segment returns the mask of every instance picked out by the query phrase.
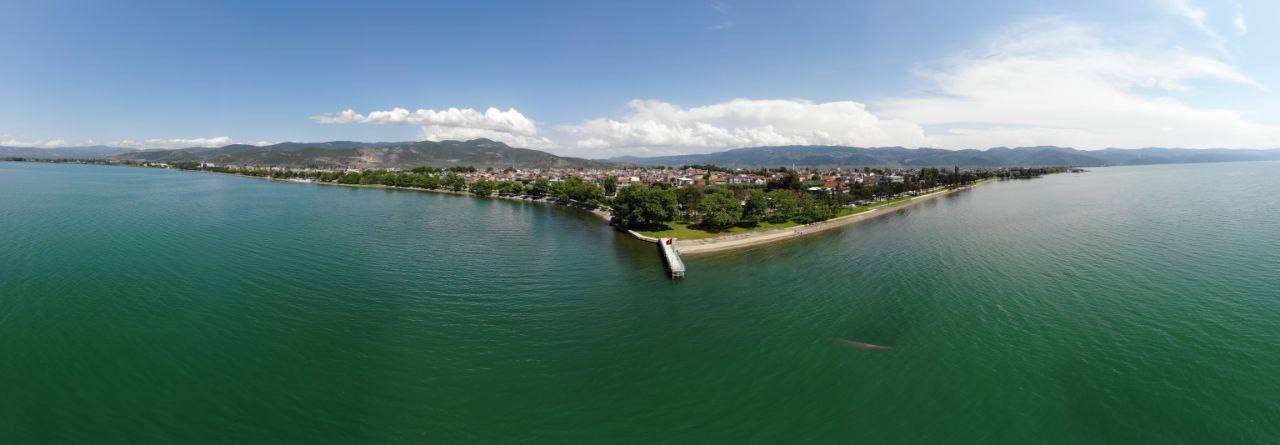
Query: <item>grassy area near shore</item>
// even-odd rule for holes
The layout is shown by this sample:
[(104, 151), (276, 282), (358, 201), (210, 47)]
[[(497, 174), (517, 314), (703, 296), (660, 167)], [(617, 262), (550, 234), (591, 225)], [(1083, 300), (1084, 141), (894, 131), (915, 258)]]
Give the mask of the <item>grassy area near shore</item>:
[[(736, 226), (726, 230), (714, 231), (709, 231), (694, 227), (689, 224), (674, 222), (666, 224), (670, 229), (655, 231), (638, 231), (643, 235), (658, 238), (674, 238), (684, 240), (693, 240), (711, 238), (729, 235), (757, 232), (794, 227), (802, 225), (792, 221), (787, 221), (782, 223), (775, 223), (763, 222), (757, 225), (749, 227)], [(832, 219), (863, 213), (874, 209), (898, 205), (910, 201), (911, 197), (903, 197), (853, 208), (841, 208)]]
[(638, 231), (643, 235), (658, 238), (673, 238), (685, 240), (701, 239), (759, 231), (794, 227), (800, 225), (791, 221), (780, 223), (763, 222), (753, 227), (742, 227), (736, 226), (725, 230), (715, 231), (709, 231), (697, 228), (684, 223), (673, 222), (666, 224), (670, 229), (657, 231)]

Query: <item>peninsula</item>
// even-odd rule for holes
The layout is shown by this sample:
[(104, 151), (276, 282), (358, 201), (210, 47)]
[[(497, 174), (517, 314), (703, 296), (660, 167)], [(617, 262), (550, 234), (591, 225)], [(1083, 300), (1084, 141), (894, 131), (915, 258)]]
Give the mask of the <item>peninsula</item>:
[[(430, 148), (456, 150), (447, 155), (486, 162), (488, 166), (463, 165), (366, 168), (313, 165), (307, 167), (220, 163), (211, 161), (247, 157), (291, 164), (308, 154), (315, 158), (317, 148), (299, 144), (273, 150), (236, 147), (219, 150), (188, 150), (116, 154), (107, 159), (54, 159), (49, 162), (82, 162), (228, 174), (294, 182), (359, 187), (393, 188), (469, 195), (479, 197), (543, 202), (584, 209), (642, 241), (672, 240), (673, 253), (707, 254), (766, 244), (840, 227), (967, 188), (988, 180), (1029, 178), (1068, 170), (1060, 167), (943, 168), (929, 167), (824, 167), (728, 168), (715, 165), (657, 166), (600, 163), (551, 155), (533, 156), (493, 141), (479, 140), (414, 145), (409, 148), (420, 159), (439, 159)], [(365, 162), (385, 163), (401, 154), (387, 152), (387, 147), (374, 146), (372, 155), (341, 143), (325, 143), (323, 149), (364, 156)], [(534, 161), (535, 165), (570, 165), (574, 167), (530, 167), (528, 162), (511, 162), (521, 167), (494, 168), (512, 153)], [(339, 162), (331, 155), (326, 162)]]
[(517, 148), (487, 138), (466, 141), (285, 143), (262, 146), (244, 145), (166, 150), (135, 150), (102, 146), (48, 150), (0, 146), (0, 157), (10, 160), (35, 160), (149, 167), (239, 175), (285, 181), (358, 187), (391, 188), (471, 195), (477, 197), (543, 202), (584, 209), (642, 241), (671, 240), (673, 252), (700, 255), (762, 245), (845, 226), (997, 179), (1019, 179), (1072, 170), (1069, 166), (1241, 160), (1280, 157), (1280, 150), (1214, 152), (1201, 150), (1158, 149), (1086, 151), (1057, 147), (993, 148), (986, 151), (814, 146), (744, 148), (709, 154), (659, 158), (618, 158), (598, 160), (564, 157), (536, 150)]

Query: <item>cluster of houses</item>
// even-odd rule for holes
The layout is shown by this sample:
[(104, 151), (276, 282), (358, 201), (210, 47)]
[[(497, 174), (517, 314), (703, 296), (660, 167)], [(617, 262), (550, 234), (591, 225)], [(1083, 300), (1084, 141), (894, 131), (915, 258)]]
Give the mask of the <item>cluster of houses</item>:
[(856, 184), (871, 188), (892, 183), (901, 183), (918, 174), (918, 170), (904, 169), (881, 170), (841, 168), (813, 169), (803, 168), (787, 172), (775, 170), (710, 170), (696, 167), (674, 168), (635, 168), (591, 169), (508, 169), (504, 171), (480, 171), (462, 174), (468, 183), (479, 180), (507, 181), (511, 180), (526, 181), (541, 179), (557, 181), (569, 176), (578, 177), (586, 181), (601, 184), (613, 180), (619, 188), (635, 184), (651, 185), (664, 184), (676, 187), (701, 186), (763, 186), (772, 180), (777, 180), (794, 173), (803, 181), (812, 184), (811, 189), (831, 191), (847, 190)]

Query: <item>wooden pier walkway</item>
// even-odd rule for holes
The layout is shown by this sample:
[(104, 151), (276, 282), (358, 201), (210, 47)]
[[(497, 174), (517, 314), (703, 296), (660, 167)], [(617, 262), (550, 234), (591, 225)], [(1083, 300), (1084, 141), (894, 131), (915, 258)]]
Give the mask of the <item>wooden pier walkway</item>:
[(685, 266), (674, 245), (674, 239), (670, 238), (659, 238), (658, 242), (668, 269), (671, 278), (683, 278), (685, 275)]

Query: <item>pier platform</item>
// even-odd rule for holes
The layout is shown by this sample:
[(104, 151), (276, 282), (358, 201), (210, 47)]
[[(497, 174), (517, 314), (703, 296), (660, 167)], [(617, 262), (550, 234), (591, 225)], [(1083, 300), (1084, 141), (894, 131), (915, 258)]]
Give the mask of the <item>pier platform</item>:
[(678, 250), (674, 247), (674, 238), (659, 238), (658, 243), (661, 250), (668, 270), (671, 278), (683, 278), (685, 275), (685, 266), (679, 255)]

